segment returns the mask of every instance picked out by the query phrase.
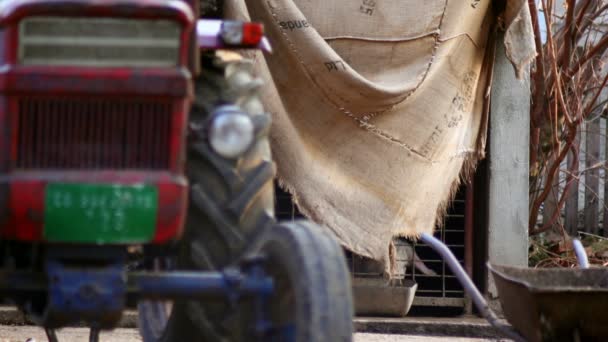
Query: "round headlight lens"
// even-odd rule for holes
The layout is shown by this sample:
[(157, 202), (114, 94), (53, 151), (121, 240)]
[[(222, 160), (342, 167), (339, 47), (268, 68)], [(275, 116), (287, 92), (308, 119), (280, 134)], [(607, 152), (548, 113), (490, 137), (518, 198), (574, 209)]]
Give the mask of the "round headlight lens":
[(254, 139), (254, 125), (250, 117), (241, 111), (239, 107), (235, 106), (222, 106), (216, 110), (210, 127), (209, 136), (210, 144), (216, 153), (226, 158), (236, 158), (243, 154), (251, 145)]

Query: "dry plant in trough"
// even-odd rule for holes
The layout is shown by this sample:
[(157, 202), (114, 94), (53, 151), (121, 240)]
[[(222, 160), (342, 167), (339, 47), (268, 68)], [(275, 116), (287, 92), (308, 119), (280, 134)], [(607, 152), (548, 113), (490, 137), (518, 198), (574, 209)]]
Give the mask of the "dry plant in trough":
[[(537, 56), (531, 71), (532, 100), (531, 104), (530, 185), (529, 234), (534, 235), (556, 228), (564, 233), (563, 227), (559, 222), (560, 215), (570, 191), (577, 191), (570, 186), (579, 176), (578, 156), (580, 149), (578, 136), (585, 122), (602, 113), (605, 103), (600, 100), (602, 91), (608, 84), (608, 75), (604, 66), (608, 44), (608, 34), (599, 29), (605, 21), (608, 10), (607, 0), (566, 0), (558, 2), (553, 0), (529, 0), (531, 13), (538, 13), (539, 6), (543, 9), (544, 19), (533, 14)], [(558, 187), (557, 204), (550, 215), (550, 219), (539, 226), (537, 220), (542, 204), (547, 200), (561, 172), (565, 181), (562, 187)], [(562, 168), (569, 153), (573, 154), (572, 162)], [(546, 41), (541, 35), (542, 27), (546, 28)]]

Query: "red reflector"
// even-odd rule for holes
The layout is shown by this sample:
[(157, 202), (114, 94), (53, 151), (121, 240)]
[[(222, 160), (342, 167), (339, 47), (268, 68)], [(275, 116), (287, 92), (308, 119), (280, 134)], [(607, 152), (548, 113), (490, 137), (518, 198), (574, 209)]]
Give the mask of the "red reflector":
[(243, 23), (243, 33), (242, 44), (249, 46), (257, 46), (261, 41), (264, 35), (264, 28), (262, 24), (258, 23)]

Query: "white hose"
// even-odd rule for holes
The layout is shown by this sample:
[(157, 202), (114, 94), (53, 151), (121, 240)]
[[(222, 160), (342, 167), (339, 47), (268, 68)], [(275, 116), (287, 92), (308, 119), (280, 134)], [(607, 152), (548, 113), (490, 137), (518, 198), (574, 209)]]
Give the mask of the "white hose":
[(580, 240), (578, 239), (573, 239), (572, 242), (574, 251), (576, 255), (580, 268), (584, 269), (589, 268), (589, 263), (588, 259), (587, 254)]
[(471, 298), (479, 311), (488, 322), (498, 330), (513, 340), (525, 342), (526, 340), (510, 326), (501, 323), (497, 316), (491, 309), (483, 296), (476, 287), (449, 248), (442, 242), (430, 234), (424, 233), (421, 236), (421, 240), (435, 250), (447, 264), (462, 285), (464, 289)]

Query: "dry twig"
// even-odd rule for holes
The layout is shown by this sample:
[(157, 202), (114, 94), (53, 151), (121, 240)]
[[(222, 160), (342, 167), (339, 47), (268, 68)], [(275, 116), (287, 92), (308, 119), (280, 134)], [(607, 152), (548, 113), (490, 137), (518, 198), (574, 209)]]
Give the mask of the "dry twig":
[[(581, 131), (581, 127), (590, 116), (596, 115), (601, 92), (608, 84), (608, 76), (603, 67), (602, 59), (608, 48), (608, 34), (602, 34), (599, 38), (594, 22), (604, 16), (608, 10), (608, 5), (602, 0), (565, 0), (565, 15), (557, 16), (555, 0), (541, 0), (545, 21), (541, 23), (536, 15), (532, 15), (535, 40), (538, 54), (532, 72), (532, 89), (530, 165), (531, 203), (529, 221), (529, 231), (532, 236), (553, 229), (564, 232), (559, 220), (572, 184), (580, 177), (578, 158), (580, 147), (580, 139), (576, 139)], [(550, 216), (550, 220), (541, 227), (537, 227), (537, 218), (541, 207), (554, 189), (554, 181), (562, 173), (566, 179), (563, 189), (558, 189), (557, 204)], [(570, 152), (574, 157), (565, 170), (560, 168)], [(537, 13), (537, 0), (529, 0), (530, 13)], [(546, 44), (541, 41), (541, 24), (546, 28)]]

